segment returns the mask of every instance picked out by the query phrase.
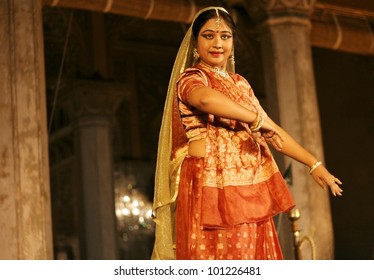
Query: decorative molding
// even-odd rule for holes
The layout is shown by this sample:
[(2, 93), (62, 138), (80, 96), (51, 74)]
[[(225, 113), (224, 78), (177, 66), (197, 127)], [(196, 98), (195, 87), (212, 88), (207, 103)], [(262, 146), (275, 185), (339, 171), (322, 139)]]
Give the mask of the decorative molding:
[(316, 0), (260, 0), (267, 5), (267, 6), (268, 11), (269, 10), (288, 9), (293, 8), (308, 10), (315, 4)]
[[(188, 23), (192, 21), (195, 12), (207, 6), (214, 5), (216, 1), (208, 0), (198, 3), (194, 3), (198, 1), (184, 0), (180, 0), (176, 1), (172, 0), (160, 0), (156, 1), (152, 0), (145, 1), (133, 0), (126, 1), (120, 0), (105, 0), (107, 1), (100, 0), (82, 1), (60, 0), (43, 0), (42, 2), (44, 6), (60, 7), (84, 10), (89, 10), (97, 12), (111, 13), (145, 19), (171, 21)], [(148, 1), (148, 4), (143, 3)]]
[(97, 81), (84, 80), (80, 80), (74, 82), (69, 89), (65, 89), (62, 99), (63, 105), (72, 120), (73, 119), (90, 116), (93, 117), (113, 117), (118, 106), (124, 97), (125, 98), (128, 94), (124, 85), (114, 83)]
[(251, 0), (253, 1), (248, 1), (245, 5), (248, 12), (256, 22), (261, 22), (272, 18), (287, 17), (294, 17), (309, 18), (313, 10), (316, 0)]

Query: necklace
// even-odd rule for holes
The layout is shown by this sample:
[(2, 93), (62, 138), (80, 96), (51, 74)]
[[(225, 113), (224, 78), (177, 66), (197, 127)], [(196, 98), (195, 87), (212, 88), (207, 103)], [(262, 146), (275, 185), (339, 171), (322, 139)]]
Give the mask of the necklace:
[(200, 63), (214, 72), (225, 78), (228, 78), (229, 77), (229, 73), (225, 70), (224, 69), (220, 69), (219, 67), (212, 66), (202, 61)]

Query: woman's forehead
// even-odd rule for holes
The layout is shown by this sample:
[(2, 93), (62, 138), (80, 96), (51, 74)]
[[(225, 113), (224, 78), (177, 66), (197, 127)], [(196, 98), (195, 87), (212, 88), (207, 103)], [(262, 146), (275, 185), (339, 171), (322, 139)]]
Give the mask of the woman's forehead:
[(212, 18), (207, 21), (202, 27), (200, 31), (201, 32), (207, 31), (226, 32), (232, 32), (231, 28), (227, 25), (224, 19), (220, 17), (220, 21), (218, 23), (217, 18)]

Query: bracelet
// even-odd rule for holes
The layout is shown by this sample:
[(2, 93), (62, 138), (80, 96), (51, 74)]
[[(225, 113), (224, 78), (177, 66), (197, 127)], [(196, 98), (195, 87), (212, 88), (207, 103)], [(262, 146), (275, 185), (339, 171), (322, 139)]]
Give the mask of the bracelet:
[(260, 120), (260, 115), (259, 112), (256, 116), (256, 117), (251, 123), (250, 129), (253, 130), (253, 128), (255, 128), (258, 124)]
[(255, 132), (259, 131), (263, 125), (265, 120), (265, 118), (261, 115), (260, 117), (261, 119), (259, 123), (256, 128), (255, 128), (251, 131)]
[(309, 174), (312, 174), (314, 170), (322, 164), (322, 162), (321, 161), (317, 161), (315, 164), (310, 167)]
[(253, 122), (253, 124), (250, 128), (252, 132), (256, 132), (260, 130), (264, 123), (265, 119), (259, 112), (256, 118)]

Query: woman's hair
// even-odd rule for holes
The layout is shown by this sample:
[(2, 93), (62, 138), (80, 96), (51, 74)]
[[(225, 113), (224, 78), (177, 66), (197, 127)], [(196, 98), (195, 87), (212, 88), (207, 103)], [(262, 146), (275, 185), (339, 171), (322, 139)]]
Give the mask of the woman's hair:
[(233, 36), (235, 39), (236, 27), (235, 23), (230, 15), (224, 11), (217, 9), (211, 9), (201, 13), (194, 21), (193, 23), (192, 30), (193, 36), (195, 40), (198, 38), (198, 35), (203, 25), (209, 20), (217, 17), (217, 10), (219, 14), (219, 15), (226, 23), (231, 30), (232, 30)]

